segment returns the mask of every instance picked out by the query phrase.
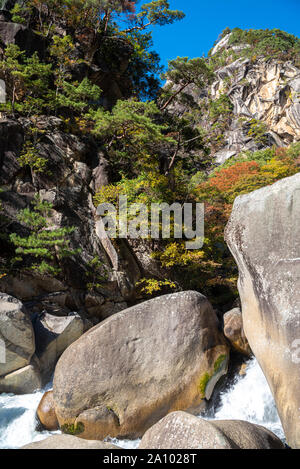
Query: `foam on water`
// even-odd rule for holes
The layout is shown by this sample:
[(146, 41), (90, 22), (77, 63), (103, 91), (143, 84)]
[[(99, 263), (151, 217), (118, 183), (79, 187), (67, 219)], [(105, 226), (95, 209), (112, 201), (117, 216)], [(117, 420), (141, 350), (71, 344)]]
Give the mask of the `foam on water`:
[(12, 394), (0, 394), (0, 449), (12, 449), (19, 448), (26, 444), (44, 439), (52, 434), (48, 432), (38, 432), (36, 429), (37, 423), (36, 416), (36, 409), (45, 391), (49, 389), (48, 387), (41, 391), (30, 394), (17, 396)]
[(284, 440), (284, 433), (277, 411), (273, 397), (265, 377), (257, 361), (254, 359), (248, 362), (245, 376), (237, 378), (235, 384), (227, 391), (221, 395), (221, 404), (214, 416), (214, 419), (222, 420), (233, 419), (244, 420), (253, 423), (261, 425), (267, 428), (277, 435), (280, 439)]
[[(245, 377), (237, 377), (235, 382), (232, 387), (221, 395), (221, 405), (213, 417), (215, 419), (233, 419), (244, 420), (264, 426), (272, 431), (284, 440), (284, 434), (272, 396), (266, 380), (256, 360), (252, 359), (248, 364)], [(28, 443), (44, 439), (54, 433), (44, 432), (41, 433), (36, 431), (36, 420), (35, 413), (40, 400), (44, 392), (50, 388), (50, 384), (46, 389), (32, 394), (19, 396), (4, 394), (0, 394), (0, 449), (18, 448)], [(110, 440), (117, 445), (127, 449), (136, 449), (140, 440), (118, 440), (114, 439)]]

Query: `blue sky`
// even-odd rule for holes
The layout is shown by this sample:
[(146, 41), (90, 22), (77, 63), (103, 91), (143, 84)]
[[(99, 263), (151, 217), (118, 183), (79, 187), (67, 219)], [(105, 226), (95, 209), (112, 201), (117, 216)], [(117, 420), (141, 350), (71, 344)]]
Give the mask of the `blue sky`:
[[(278, 28), (300, 37), (300, 0), (205, 0), (170, 0), (170, 8), (183, 10), (186, 14), (185, 19), (172, 25), (161, 27), (157, 27), (153, 30), (154, 48), (160, 55), (165, 67), (169, 59), (179, 56), (197, 57), (207, 53), (219, 35), (227, 26), (231, 28), (238, 27), (245, 29), (268, 29)], [(144, 0), (138, 3), (148, 3)]]

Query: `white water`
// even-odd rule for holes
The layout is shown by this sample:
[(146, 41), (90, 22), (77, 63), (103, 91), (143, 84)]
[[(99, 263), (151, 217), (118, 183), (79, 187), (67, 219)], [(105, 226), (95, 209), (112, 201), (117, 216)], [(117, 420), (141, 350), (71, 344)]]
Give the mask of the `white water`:
[(264, 375), (255, 358), (248, 363), (245, 376), (237, 378), (235, 384), (226, 392), (221, 395), (221, 405), (219, 409), (214, 415), (214, 419), (221, 420), (233, 419), (242, 420), (261, 425), (267, 428), (277, 435), (280, 439), (284, 440), (284, 434), (280, 420), (277, 411), (274, 400)]
[(31, 394), (24, 395), (0, 394), (0, 449), (15, 449), (32, 442), (44, 439), (52, 434), (48, 432), (40, 432), (36, 431), (37, 420), (35, 416), (37, 407), (44, 393), (48, 388)]
[[(219, 409), (215, 414), (213, 418), (218, 419), (236, 419), (243, 420), (262, 425), (269, 429), (282, 439), (284, 439), (284, 435), (280, 421), (278, 416), (273, 398), (265, 378), (256, 360), (252, 360), (248, 365), (245, 376), (237, 378), (235, 384), (227, 391), (221, 395), (221, 405)], [(40, 400), (45, 390), (31, 394), (20, 396), (10, 395), (4, 394), (0, 395), (0, 449), (17, 448), (34, 441), (38, 441), (43, 439), (51, 434), (47, 432), (36, 432), (36, 424), (35, 413)], [(124, 448), (136, 448), (140, 440), (130, 441), (126, 440), (122, 441), (116, 440), (111, 440), (116, 444)]]

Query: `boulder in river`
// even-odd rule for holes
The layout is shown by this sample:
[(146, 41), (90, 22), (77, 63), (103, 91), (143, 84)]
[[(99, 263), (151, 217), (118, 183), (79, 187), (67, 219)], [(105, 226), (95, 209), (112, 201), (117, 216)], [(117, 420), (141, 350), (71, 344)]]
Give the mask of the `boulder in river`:
[(251, 348), (263, 370), (272, 391), (288, 443), (293, 448), (300, 448), (300, 173), (281, 180), (272, 185), (236, 198), (231, 216), (225, 232), (226, 240), (239, 268), (239, 279), (238, 286), (242, 305), (243, 323), (245, 333)]
[(40, 372), (35, 360), (31, 364), (21, 368), (0, 378), (0, 393), (27, 394), (31, 393), (42, 387)]
[(243, 328), (243, 323), (241, 310), (238, 308), (234, 308), (226, 313), (223, 317), (224, 323), (224, 334), (231, 344), (234, 350), (245, 355), (250, 357), (252, 353), (248, 342), (245, 336)]
[(284, 445), (278, 437), (262, 426), (239, 420), (209, 421), (201, 419), (184, 412), (172, 412), (148, 430), (144, 435), (138, 449), (285, 449)]
[(207, 298), (198, 292), (188, 291), (159, 297), (137, 305), (120, 312), (91, 329), (67, 349), (60, 358), (55, 370), (53, 394), (56, 414), (63, 432), (89, 439), (102, 439), (109, 435), (113, 437), (139, 437), (152, 425), (169, 412), (176, 410), (188, 410), (194, 413), (201, 405), (204, 398), (209, 399), (219, 378), (227, 372), (228, 356), (229, 352), (225, 339), (219, 330), (217, 317)]
[(55, 411), (53, 397), (53, 391), (47, 391), (43, 396), (39, 404), (37, 411), (37, 416), (39, 421), (44, 429), (51, 431), (58, 430), (59, 426)]

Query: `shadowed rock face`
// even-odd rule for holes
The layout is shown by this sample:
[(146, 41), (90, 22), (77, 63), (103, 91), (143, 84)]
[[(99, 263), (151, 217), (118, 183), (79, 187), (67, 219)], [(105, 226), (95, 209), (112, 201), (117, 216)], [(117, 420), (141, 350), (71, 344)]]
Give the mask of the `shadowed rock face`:
[(36, 354), (39, 360), (44, 382), (46, 382), (51, 379), (56, 362), (65, 349), (81, 336), (88, 328), (89, 324), (85, 321), (76, 313), (72, 313), (68, 316), (58, 317), (46, 313), (41, 316), (35, 317), (34, 326), (36, 341)]
[(184, 412), (173, 412), (161, 420), (147, 431), (143, 437), (140, 444), (139, 449), (284, 449), (284, 444), (273, 433), (261, 426), (238, 420), (212, 421), (207, 421), (188, 414)]
[(204, 397), (210, 398), (214, 385), (227, 370), (228, 350), (224, 337), (219, 331), (217, 318), (208, 300), (200, 293), (189, 291), (156, 298), (123, 311), (109, 318), (88, 332), (66, 350), (57, 364), (54, 380), (54, 394), (55, 410), (61, 427), (66, 433), (72, 428), (78, 436), (88, 439), (102, 439), (107, 436), (124, 436), (137, 437), (170, 411), (181, 409), (195, 411), (202, 403)]
[(300, 447), (300, 304), (300, 174), (284, 179), (272, 185), (236, 199), (231, 217), (226, 229), (225, 237), (239, 267), (239, 290), (241, 298), (244, 330), (249, 343), (263, 370), (273, 393), (289, 446), (296, 448)]
[(46, 41), (39, 35), (35, 33), (31, 30), (27, 28), (20, 24), (10, 22), (0, 21), (0, 37), (1, 41), (6, 45), (11, 44), (15, 44), (25, 51), (30, 55), (37, 51), (40, 57), (44, 56), (46, 48)]

